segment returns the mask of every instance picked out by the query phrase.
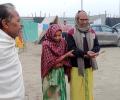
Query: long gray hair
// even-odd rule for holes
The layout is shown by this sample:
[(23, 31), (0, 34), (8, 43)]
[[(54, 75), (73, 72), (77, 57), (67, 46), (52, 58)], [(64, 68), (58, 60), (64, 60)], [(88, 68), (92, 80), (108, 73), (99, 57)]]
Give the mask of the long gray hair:
[(75, 20), (75, 28), (81, 31), (88, 31), (90, 27), (90, 26), (89, 22), (88, 25), (86, 27), (82, 28), (80, 27), (79, 22), (79, 14), (82, 12), (86, 13), (87, 16), (87, 14), (84, 10), (80, 10), (76, 13)]

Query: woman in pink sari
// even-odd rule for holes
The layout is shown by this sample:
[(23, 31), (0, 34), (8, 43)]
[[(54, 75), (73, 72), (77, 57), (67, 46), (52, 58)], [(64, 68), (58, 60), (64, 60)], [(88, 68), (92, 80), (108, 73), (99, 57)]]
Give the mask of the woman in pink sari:
[(67, 67), (70, 67), (70, 65), (67, 58), (71, 56), (72, 56), (72, 50), (68, 52), (66, 52), (66, 48), (67, 46), (66, 42), (62, 37), (61, 35), (62, 31), (58, 24), (54, 24), (50, 26), (46, 33), (45, 39), (42, 44), (42, 49), (41, 66), (41, 70), (42, 82), (43, 96), (43, 100), (67, 100), (66, 93), (65, 75), (65, 74), (63, 65), (64, 66)]

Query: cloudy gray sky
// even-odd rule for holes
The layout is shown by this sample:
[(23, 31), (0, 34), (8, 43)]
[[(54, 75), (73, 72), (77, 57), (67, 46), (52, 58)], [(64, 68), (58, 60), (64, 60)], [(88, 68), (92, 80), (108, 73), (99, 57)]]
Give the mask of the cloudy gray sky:
[[(0, 4), (5, 3), (12, 3), (16, 6), (16, 10), (17, 9), (21, 16), (32, 16), (32, 14), (35, 15), (35, 12), (37, 16), (39, 16), (41, 11), (41, 16), (44, 16), (46, 12), (46, 16), (51, 16), (55, 15), (62, 16), (69, 16), (73, 17), (78, 10), (81, 9), (81, 0), (0, 0)], [(105, 13), (105, 11), (109, 14), (113, 15), (112, 16), (116, 15), (114, 16), (119, 16), (119, 5), (120, 0), (83, 0), (83, 9), (88, 12), (91, 14), (89, 15), (95, 15)], [(64, 13), (65, 11), (65, 15)]]

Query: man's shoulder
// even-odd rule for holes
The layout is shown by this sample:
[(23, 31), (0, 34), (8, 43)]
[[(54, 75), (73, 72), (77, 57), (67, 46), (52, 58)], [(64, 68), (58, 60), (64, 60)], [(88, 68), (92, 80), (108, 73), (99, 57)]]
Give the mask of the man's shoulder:
[(95, 34), (95, 32), (91, 27), (89, 30), (90, 33)]
[(68, 32), (69, 35), (73, 35), (75, 32), (75, 28), (71, 28)]

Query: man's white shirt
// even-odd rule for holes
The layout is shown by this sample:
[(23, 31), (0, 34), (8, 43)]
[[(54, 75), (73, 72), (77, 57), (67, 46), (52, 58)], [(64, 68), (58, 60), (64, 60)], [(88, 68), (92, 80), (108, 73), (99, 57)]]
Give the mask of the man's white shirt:
[(22, 69), (21, 64), (19, 60), (18, 54), (15, 47), (15, 40), (8, 35), (6, 34), (8, 33), (6, 33), (0, 29), (0, 100), (24, 100), (24, 86), (22, 73)]

